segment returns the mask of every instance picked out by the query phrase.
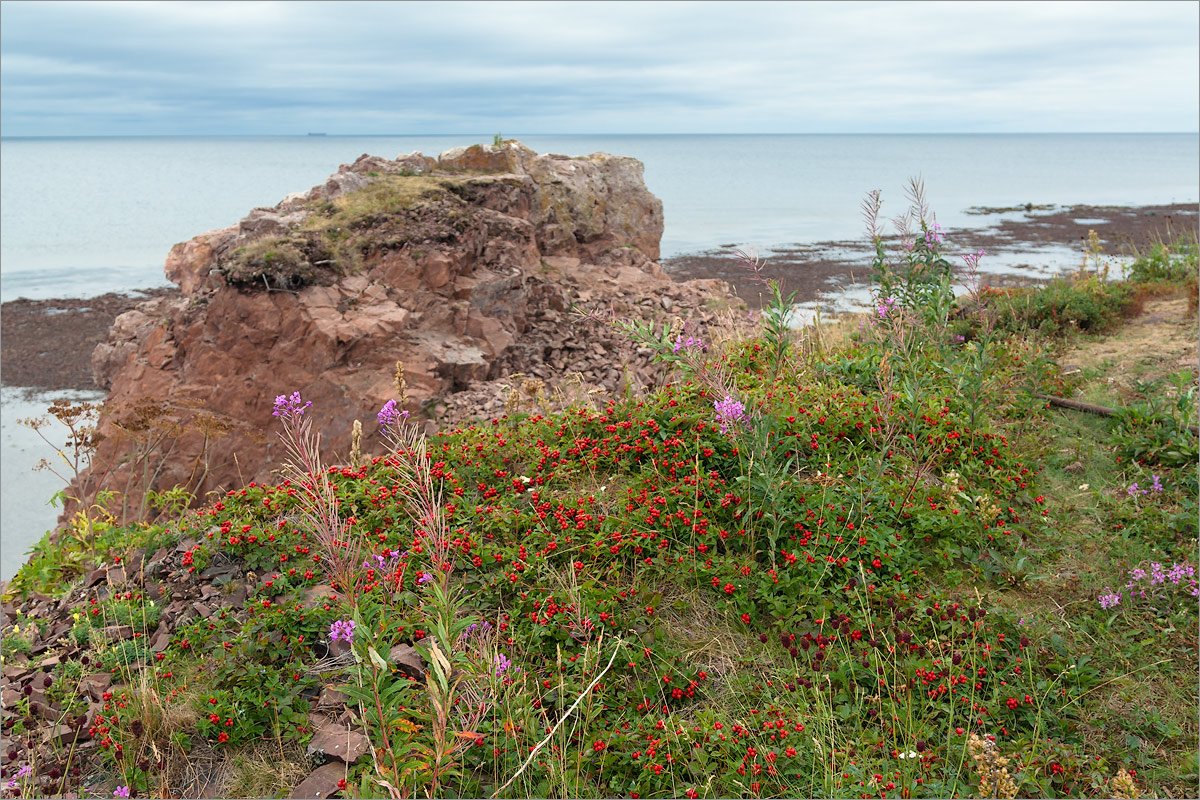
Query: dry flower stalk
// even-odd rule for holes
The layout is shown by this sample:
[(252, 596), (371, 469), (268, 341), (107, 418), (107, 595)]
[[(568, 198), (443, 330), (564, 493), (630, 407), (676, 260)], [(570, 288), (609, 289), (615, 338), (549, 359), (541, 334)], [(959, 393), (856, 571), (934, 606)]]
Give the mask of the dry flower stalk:
[(1003, 800), (1010, 800), (1017, 796), (1017, 786), (1006, 767), (1010, 760), (1002, 755), (994, 742), (971, 733), (967, 744), (968, 754), (971, 758), (974, 771), (978, 774), (980, 780), (977, 798), (999, 798)]

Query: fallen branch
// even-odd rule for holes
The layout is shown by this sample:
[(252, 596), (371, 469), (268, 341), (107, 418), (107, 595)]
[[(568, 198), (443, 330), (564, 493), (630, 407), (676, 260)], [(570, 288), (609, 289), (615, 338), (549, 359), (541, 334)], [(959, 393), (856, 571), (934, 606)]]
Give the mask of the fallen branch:
[[(1119, 410), (1106, 407), (1069, 399), (1043, 394), (1036, 394), (1035, 396), (1048, 402), (1052, 405), (1064, 408), (1086, 412), (1104, 416), (1115, 416)], [(1186, 426), (1193, 435), (1200, 437), (1200, 429), (1196, 426)]]

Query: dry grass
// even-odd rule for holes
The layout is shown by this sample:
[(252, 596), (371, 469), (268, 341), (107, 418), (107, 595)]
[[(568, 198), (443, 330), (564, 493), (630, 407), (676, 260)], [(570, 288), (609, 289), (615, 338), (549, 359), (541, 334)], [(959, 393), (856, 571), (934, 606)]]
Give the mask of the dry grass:
[(306, 230), (328, 233), (333, 231), (351, 229), (362, 224), (366, 220), (413, 208), (428, 200), (448, 196), (451, 186), (461, 183), (462, 179), (425, 176), (386, 175), (378, 178), (361, 190), (342, 195), (332, 200), (323, 200), (313, 205), (313, 213), (307, 217), (301, 227)]
[(735, 630), (724, 613), (700, 594), (698, 589), (669, 586), (662, 589), (663, 594), (659, 612), (662, 625), (680, 645), (689, 662), (709, 674), (719, 687), (722, 678), (733, 673), (738, 664), (747, 662), (747, 654), (760, 645), (755, 637), (746, 632)]
[(253, 749), (245, 750), (228, 758), (224, 768), (218, 796), (225, 798), (263, 798), (285, 796), (310, 773), (310, 767), (303, 747), (297, 743), (284, 744), (273, 742), (265, 742)]

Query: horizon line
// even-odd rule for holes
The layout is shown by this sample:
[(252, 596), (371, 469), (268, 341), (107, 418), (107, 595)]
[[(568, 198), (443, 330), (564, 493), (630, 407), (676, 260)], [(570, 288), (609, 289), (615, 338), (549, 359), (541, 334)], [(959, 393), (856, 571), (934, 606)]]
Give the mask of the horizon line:
[[(1200, 136), (1200, 131), (1148, 130), (1139, 131), (903, 131), (871, 132), (849, 131), (805, 132), (700, 132), (678, 133), (645, 132), (593, 133), (525, 133), (504, 136), (504, 140), (519, 139), (523, 136), (586, 137), (612, 136), (645, 137), (756, 136), (766, 137), (775, 136), (1026, 136), (1030, 135), (1051, 136), (1096, 135), (1185, 135)], [(0, 140), (37, 139), (108, 139), (131, 138), (434, 138), (480, 136), (496, 136), (474, 132), (422, 133), (341, 133), (308, 132), (304, 133), (158, 133), (68, 134), (0, 134)]]

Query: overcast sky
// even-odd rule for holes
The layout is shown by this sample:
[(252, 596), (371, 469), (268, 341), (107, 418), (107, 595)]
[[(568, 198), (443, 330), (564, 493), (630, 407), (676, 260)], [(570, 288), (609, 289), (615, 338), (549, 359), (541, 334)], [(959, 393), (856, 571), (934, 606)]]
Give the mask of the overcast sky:
[(0, 7), (0, 131), (4, 135), (303, 134), (571, 133), (1197, 131), (1200, 127), (1200, 2), (634, 3), (4, 2)]

